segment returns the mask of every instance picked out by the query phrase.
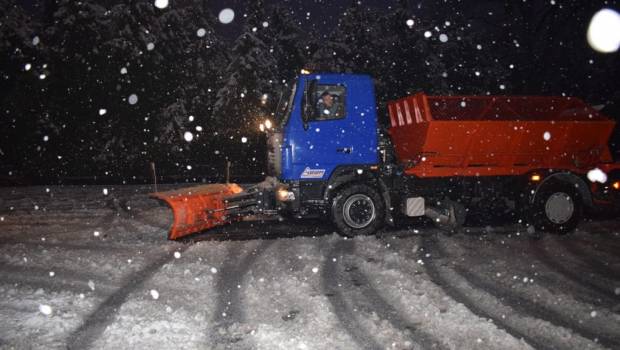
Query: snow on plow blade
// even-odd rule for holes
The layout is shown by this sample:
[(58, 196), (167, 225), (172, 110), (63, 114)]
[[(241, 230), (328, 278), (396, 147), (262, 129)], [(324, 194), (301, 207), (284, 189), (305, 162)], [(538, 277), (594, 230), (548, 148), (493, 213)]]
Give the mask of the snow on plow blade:
[(240, 193), (244, 190), (238, 184), (210, 184), (162, 192), (153, 193), (151, 196), (165, 201), (173, 211), (174, 221), (169, 231), (168, 239), (175, 239), (231, 222), (226, 216), (226, 206), (225, 197)]

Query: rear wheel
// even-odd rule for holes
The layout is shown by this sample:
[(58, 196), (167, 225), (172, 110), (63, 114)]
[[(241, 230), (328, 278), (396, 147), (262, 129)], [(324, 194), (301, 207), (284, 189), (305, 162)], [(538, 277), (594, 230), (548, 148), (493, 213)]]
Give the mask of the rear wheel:
[(385, 208), (381, 197), (376, 190), (369, 186), (362, 184), (347, 187), (337, 193), (333, 199), (331, 212), (332, 220), (342, 235), (350, 237), (361, 235), (369, 235), (375, 233), (381, 226), (383, 222), (385, 213)]
[(530, 209), (530, 213), (531, 221), (535, 228), (539, 230), (562, 234), (566, 234), (575, 229), (581, 219), (583, 208), (583, 202), (575, 186), (569, 183), (556, 181), (547, 184), (543, 184), (536, 194)]

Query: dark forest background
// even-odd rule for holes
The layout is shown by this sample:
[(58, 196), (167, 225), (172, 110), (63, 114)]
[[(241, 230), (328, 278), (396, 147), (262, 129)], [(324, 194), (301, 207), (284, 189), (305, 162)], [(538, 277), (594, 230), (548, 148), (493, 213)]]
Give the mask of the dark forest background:
[[(117, 182), (149, 181), (151, 161), (165, 181), (193, 181), (222, 179), (226, 161), (231, 160), (233, 177), (242, 179), (261, 178), (265, 168), (264, 135), (257, 130), (259, 122), (272, 115), (283, 91), (287, 90), (302, 68), (318, 71), (367, 73), (374, 76), (380, 115), (384, 118), (385, 101), (419, 91), (435, 94), (506, 94), (579, 96), (594, 105), (604, 104), (606, 113), (618, 119), (620, 68), (617, 54), (597, 54), (586, 43), (586, 27), (593, 14), (602, 7), (618, 5), (604, 1), (444, 1), (422, 8), (419, 2), (401, 1), (380, 10), (355, 1), (338, 16), (338, 24), (328, 29), (319, 22), (302, 21), (288, 6), (251, 1), (229, 26), (240, 26), (240, 35), (231, 39), (217, 33), (217, 13), (212, 13), (206, 0), (174, 0), (166, 9), (157, 9), (151, 1), (48, 0), (40, 11), (27, 10), (19, 1), (0, 0), (0, 183)], [(194, 137), (189, 143), (184, 136), (188, 130)], [(138, 96), (135, 104), (128, 103), (131, 95)]]

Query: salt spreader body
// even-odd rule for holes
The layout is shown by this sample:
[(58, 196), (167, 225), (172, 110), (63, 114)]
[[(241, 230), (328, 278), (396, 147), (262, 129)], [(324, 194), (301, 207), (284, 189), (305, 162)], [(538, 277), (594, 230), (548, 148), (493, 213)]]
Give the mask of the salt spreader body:
[[(281, 124), (268, 131), (269, 176), (264, 182), (245, 188), (235, 184), (212, 184), (153, 194), (173, 208), (174, 221), (168, 238), (174, 239), (252, 216), (278, 215), (301, 218), (328, 217), (342, 234), (349, 236), (372, 234), (385, 224), (393, 225), (405, 217), (427, 216), (445, 230), (452, 230), (463, 224), (469, 209), (517, 213), (540, 230), (567, 233), (576, 227), (584, 209), (616, 204), (620, 196), (620, 164), (614, 163), (607, 143), (616, 123), (576, 97), (493, 96), (430, 96), (420, 93), (388, 102), (390, 127), (385, 130), (379, 126), (372, 78), (365, 75), (341, 74), (304, 74), (298, 78), (281, 113)], [(323, 103), (326, 95), (331, 96), (332, 104)]]

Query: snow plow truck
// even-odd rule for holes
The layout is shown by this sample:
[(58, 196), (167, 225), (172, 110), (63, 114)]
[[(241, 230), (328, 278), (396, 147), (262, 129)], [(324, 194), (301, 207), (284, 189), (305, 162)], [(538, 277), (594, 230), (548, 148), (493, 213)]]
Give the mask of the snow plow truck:
[(450, 232), (464, 223), (470, 208), (485, 207), (493, 211), (508, 210), (519, 214), (538, 230), (567, 234), (577, 226), (585, 210), (616, 204), (620, 196), (620, 163), (614, 163), (608, 144), (615, 122), (575, 97), (494, 96), (429, 96), (419, 93), (386, 103), (391, 126), (384, 129), (379, 126), (372, 78), (366, 75), (344, 74), (301, 74), (279, 110), (281, 123), (268, 131), (268, 151), (269, 175), (263, 182), (250, 186), (231, 184), (210, 184), (151, 194), (167, 203), (173, 211), (174, 220), (167, 238), (175, 239), (236, 221), (273, 215), (300, 218), (329, 218), (340, 233), (346, 236), (373, 234), (384, 225), (392, 225), (407, 217), (428, 217), (438, 226)]

